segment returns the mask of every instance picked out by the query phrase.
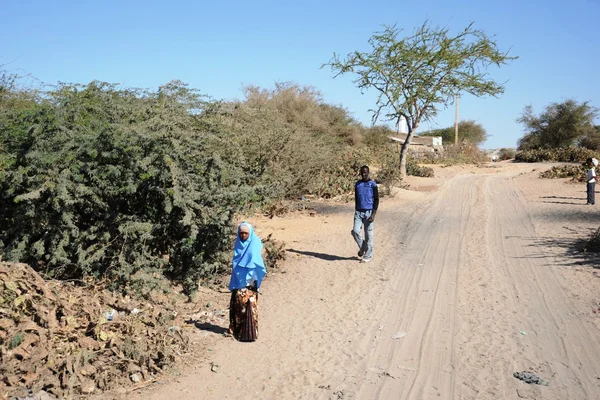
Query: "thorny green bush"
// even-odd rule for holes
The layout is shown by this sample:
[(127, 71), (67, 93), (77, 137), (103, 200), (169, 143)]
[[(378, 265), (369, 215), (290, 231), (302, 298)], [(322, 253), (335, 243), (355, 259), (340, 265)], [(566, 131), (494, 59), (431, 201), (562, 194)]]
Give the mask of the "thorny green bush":
[(582, 162), (589, 158), (594, 157), (598, 158), (598, 151), (588, 149), (580, 147), (561, 147), (563, 148), (543, 149), (527, 150), (516, 152), (515, 161), (522, 162)]
[(332, 197), (352, 190), (360, 166), (368, 161), (367, 152), (348, 144), (361, 141), (354, 136), (365, 130), (342, 109), (324, 104), (315, 92), (286, 84), (271, 92), (249, 91), (245, 102), (212, 102), (180, 82), (172, 82), (154, 91), (127, 89), (100, 82), (83, 85), (62, 84), (47, 92), (16, 90), (10, 79), (4, 79), (0, 84), (0, 253), (5, 260), (26, 262), (48, 277), (60, 278), (107, 277), (115, 287), (146, 293), (165, 276), (182, 283), (187, 294), (193, 293), (202, 277), (208, 279), (229, 269), (232, 241), (232, 223), (235, 215), (272, 202), (305, 194)]
[[(15, 76), (0, 75), (0, 255), (5, 260), (25, 262), (47, 276), (60, 279), (105, 278), (116, 288), (147, 295), (167, 277), (182, 284), (186, 293), (192, 294), (202, 278), (208, 280), (230, 269), (234, 217), (256, 208), (309, 194), (327, 198), (352, 193), (361, 165), (368, 164), (379, 168), (375, 178), (390, 186), (398, 180), (397, 165), (398, 154), (387, 146), (385, 128), (363, 128), (343, 108), (325, 104), (316, 90), (289, 84), (280, 84), (270, 91), (247, 87), (245, 100), (233, 102), (212, 101), (179, 81), (171, 82), (154, 91), (123, 88), (119, 86), (95, 81), (87, 85), (61, 84), (47, 91), (17, 88)], [(429, 176), (430, 172), (408, 162), (408, 173)], [(279, 261), (281, 251), (267, 243), (267, 256)], [(364, 136), (368, 145), (361, 145)]]
[(259, 194), (248, 184), (240, 167), (225, 163), (214, 147), (217, 135), (199, 129), (195, 114), (203, 107), (203, 98), (179, 82), (172, 82), (153, 92), (122, 90), (112, 85), (94, 82), (88, 85), (61, 85), (46, 94), (42, 102), (32, 102), (28, 108), (4, 110), (0, 116), (0, 144), (13, 161), (0, 173), (0, 232), (1, 250), (5, 259), (26, 262), (49, 276), (59, 278), (76, 278), (84, 276), (108, 276), (116, 287), (135, 283), (138, 277), (166, 274), (182, 282), (188, 293), (194, 290), (200, 277), (212, 274), (221, 267), (220, 255), (231, 246), (228, 236), (233, 215)]
[(224, 163), (235, 165), (243, 169), (246, 181), (261, 195), (259, 200), (293, 197), (307, 193), (314, 193), (316, 185), (323, 184), (329, 187), (329, 182), (319, 178), (323, 173), (340, 166), (345, 162), (336, 155), (346, 146), (333, 136), (316, 133), (306, 126), (287, 122), (287, 117), (272, 107), (251, 105), (247, 103), (220, 103), (209, 106), (200, 121), (208, 131), (220, 132), (218, 149)]

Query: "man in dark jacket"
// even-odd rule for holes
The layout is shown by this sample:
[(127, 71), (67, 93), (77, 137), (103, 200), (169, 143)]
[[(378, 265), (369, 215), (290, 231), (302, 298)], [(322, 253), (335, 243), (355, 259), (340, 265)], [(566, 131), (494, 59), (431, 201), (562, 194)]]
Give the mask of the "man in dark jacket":
[[(365, 263), (371, 261), (373, 254), (374, 237), (373, 234), (375, 217), (379, 203), (379, 198), (377, 185), (375, 181), (369, 179), (369, 167), (365, 165), (360, 168), (361, 180), (357, 181), (355, 185), (355, 206), (354, 225), (351, 233), (359, 248), (358, 256), (361, 257), (361, 262)], [(364, 239), (362, 235), (362, 229), (364, 225)]]

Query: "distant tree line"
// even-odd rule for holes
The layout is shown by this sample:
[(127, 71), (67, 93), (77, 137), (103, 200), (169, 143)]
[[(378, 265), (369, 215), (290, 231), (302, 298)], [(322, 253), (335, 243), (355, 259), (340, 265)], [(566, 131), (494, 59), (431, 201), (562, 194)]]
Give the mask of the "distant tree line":
[[(463, 120), (458, 123), (458, 143), (467, 143), (479, 146), (485, 142), (489, 136), (482, 125), (472, 120)], [(442, 141), (443, 145), (453, 145), (455, 142), (455, 127), (453, 125), (448, 127), (444, 128), (425, 131), (420, 133), (419, 136), (442, 137)]]

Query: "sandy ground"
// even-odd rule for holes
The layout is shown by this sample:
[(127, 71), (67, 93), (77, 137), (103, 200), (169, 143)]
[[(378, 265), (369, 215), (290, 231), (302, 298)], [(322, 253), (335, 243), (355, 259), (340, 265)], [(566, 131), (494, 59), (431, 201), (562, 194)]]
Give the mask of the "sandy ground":
[[(301, 213), (273, 219), (251, 218), (262, 238), (271, 233), (276, 239), (285, 241), (289, 259), (264, 281), (260, 301), (260, 338), (255, 343), (240, 343), (222, 334), (228, 325), (227, 316), (215, 314), (211, 322), (186, 327), (193, 335), (195, 345), (206, 350), (191, 366), (158, 383), (126, 396), (133, 399), (492, 399), (600, 399), (600, 310), (600, 282), (598, 258), (579, 252), (580, 241), (600, 226), (600, 206), (585, 206), (585, 185), (566, 184), (564, 180), (543, 180), (536, 176), (550, 165), (498, 163), (484, 167), (436, 167), (436, 178), (410, 178), (411, 190), (400, 190), (383, 199), (377, 216), (375, 258), (370, 264), (359, 264), (351, 236), (352, 204), (313, 203), (317, 216)], [(528, 370), (549, 381), (550, 386), (530, 385), (513, 378), (513, 372)], [(226, 291), (211, 295), (219, 308), (226, 309), (229, 295)]]

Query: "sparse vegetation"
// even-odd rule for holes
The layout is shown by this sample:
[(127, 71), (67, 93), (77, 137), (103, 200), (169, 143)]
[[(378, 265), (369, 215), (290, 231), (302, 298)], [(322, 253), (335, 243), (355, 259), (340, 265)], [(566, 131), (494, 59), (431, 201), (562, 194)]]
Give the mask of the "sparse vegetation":
[(285, 243), (272, 238), (272, 236), (270, 233), (263, 241), (264, 248), (265, 252), (264, 261), (265, 259), (265, 264), (268, 270), (273, 270), (281, 266), (281, 262), (283, 262), (287, 257), (285, 247)]
[(552, 179), (561, 178), (565, 178), (572, 177), (574, 182), (585, 182), (585, 176), (586, 168), (580, 165), (562, 165), (560, 166), (555, 166), (539, 174), (540, 178)]
[(520, 151), (515, 154), (515, 161), (522, 162), (582, 162), (591, 157), (598, 157), (599, 152), (579, 147), (563, 147), (565, 148), (547, 149), (537, 149)]
[[(115, 289), (125, 289), (142, 295), (161, 286), (164, 276), (182, 284), (186, 293), (192, 294), (202, 279), (211, 279), (229, 269), (232, 223), (236, 215), (260, 206), (277, 212), (277, 202), (310, 194), (327, 199), (352, 192), (361, 164), (376, 163), (388, 173), (385, 180), (391, 184), (397, 179), (395, 158), (382, 156), (389, 147), (386, 127), (365, 128), (340, 107), (325, 104), (317, 90), (287, 83), (277, 84), (272, 91), (248, 86), (244, 101), (227, 102), (213, 101), (181, 82), (171, 82), (154, 91), (122, 88), (108, 83), (94, 82), (87, 85), (62, 84), (47, 92), (17, 89), (13, 79), (4, 78), (0, 100), (0, 253), (4, 260), (25, 262), (49, 277), (61, 279), (107, 278)], [(411, 168), (411, 174), (431, 174), (418, 168)]]
[(458, 146), (451, 145), (445, 147), (444, 153), (434, 153), (426, 154), (419, 162), (426, 164), (441, 164), (445, 165), (468, 164), (481, 164), (490, 160), (487, 154), (474, 145), (469, 143), (463, 143)]
[(407, 163), (407, 171), (408, 175), (416, 176), (421, 177), (434, 177), (434, 172), (432, 168), (424, 166), (420, 166), (413, 160), (409, 159)]

